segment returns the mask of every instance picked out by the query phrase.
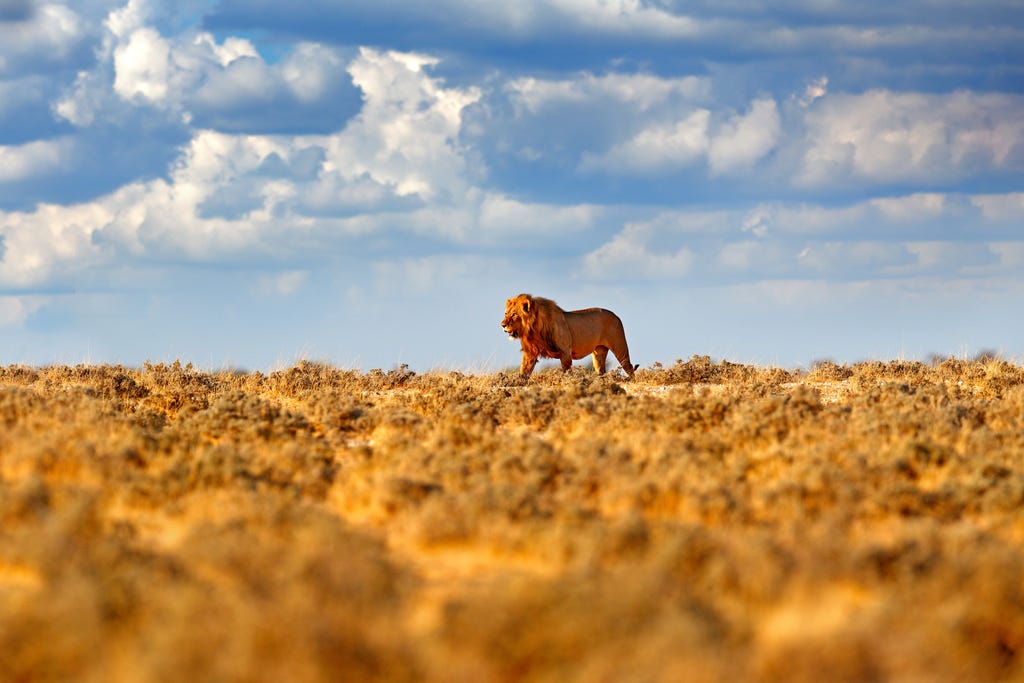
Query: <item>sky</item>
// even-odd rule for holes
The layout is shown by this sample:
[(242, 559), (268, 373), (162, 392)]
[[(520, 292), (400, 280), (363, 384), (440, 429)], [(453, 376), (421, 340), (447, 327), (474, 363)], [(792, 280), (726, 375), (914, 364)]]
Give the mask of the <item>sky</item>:
[(273, 370), (306, 358), (351, 368), (486, 371), (519, 365), (519, 350), (499, 329), (506, 298), (524, 292), (555, 299), (565, 310), (602, 305), (623, 318), (633, 361), (645, 366), (703, 355), (740, 362), (806, 367), (819, 360), (916, 359), (994, 351), (1019, 362), (1024, 356), (1024, 7), (1022, 0), (525, 0), (308, 0), (299, 4), (262, 0), (0, 0), (0, 364), (191, 362), (200, 367)]

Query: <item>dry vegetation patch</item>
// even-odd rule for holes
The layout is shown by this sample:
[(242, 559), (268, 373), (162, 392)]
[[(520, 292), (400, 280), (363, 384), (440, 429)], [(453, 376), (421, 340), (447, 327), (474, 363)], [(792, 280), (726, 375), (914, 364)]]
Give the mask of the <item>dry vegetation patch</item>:
[(818, 364), (805, 372), (694, 358), (640, 370), (631, 383), (581, 370), (543, 370), (523, 385), (513, 374), (414, 373), (407, 368), (363, 373), (306, 361), (276, 373), (204, 372), (188, 365), (0, 367), (0, 679), (16, 681), (198, 680), (725, 681), (1021, 680), (1024, 666), (1024, 368), (998, 359)]

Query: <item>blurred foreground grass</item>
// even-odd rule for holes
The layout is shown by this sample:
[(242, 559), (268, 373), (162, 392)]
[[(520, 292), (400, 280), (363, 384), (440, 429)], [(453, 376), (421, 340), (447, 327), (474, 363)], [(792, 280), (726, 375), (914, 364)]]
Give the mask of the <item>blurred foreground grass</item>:
[(0, 681), (739, 681), (995, 681), (1024, 679), (1024, 368), (1001, 360), (820, 364), (807, 373), (694, 359), (639, 371), (631, 384), (581, 371), (542, 371), (523, 387), (510, 372), (482, 375), (342, 370), (308, 361), (275, 373), (201, 372), (189, 366), (0, 368)]

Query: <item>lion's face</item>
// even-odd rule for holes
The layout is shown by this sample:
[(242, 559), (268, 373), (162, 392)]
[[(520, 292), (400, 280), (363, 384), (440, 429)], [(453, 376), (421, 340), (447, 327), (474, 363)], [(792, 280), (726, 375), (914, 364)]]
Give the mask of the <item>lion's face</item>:
[(524, 294), (511, 298), (506, 301), (505, 315), (501, 323), (502, 327), (511, 340), (516, 340), (522, 336), (533, 313), (533, 303), (531, 297)]

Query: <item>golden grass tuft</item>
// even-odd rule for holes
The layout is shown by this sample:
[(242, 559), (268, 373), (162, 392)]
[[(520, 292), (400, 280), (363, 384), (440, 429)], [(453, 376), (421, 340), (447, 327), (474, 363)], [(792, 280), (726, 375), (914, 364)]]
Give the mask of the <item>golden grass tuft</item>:
[(633, 382), (579, 368), (541, 370), (525, 385), (513, 373), (412, 372), (406, 367), (362, 373), (307, 361), (276, 372), (201, 371), (190, 365), (0, 367), (0, 680), (45, 681), (170, 680), (731, 681), (1021, 680), (1024, 667), (1024, 367), (996, 358), (817, 364), (805, 372), (694, 358), (639, 370)]

